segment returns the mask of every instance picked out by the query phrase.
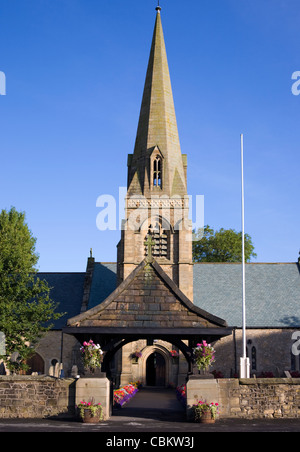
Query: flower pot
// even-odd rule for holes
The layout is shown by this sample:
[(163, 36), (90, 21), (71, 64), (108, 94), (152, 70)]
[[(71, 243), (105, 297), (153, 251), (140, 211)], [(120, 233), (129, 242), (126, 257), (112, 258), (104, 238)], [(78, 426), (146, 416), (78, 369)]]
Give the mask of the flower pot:
[(84, 409), (82, 420), (83, 423), (87, 423), (92, 424), (99, 423), (101, 420), (101, 409), (99, 409), (93, 414), (91, 410), (89, 409)]
[(201, 415), (198, 422), (206, 424), (211, 424), (215, 423), (215, 419), (212, 417), (212, 413), (209, 411), (204, 411)]

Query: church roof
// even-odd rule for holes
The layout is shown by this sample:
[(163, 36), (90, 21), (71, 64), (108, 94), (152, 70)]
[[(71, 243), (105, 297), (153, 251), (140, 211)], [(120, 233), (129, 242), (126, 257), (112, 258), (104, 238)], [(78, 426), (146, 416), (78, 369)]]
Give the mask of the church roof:
[[(300, 328), (300, 278), (299, 265), (295, 263), (251, 263), (246, 265), (246, 289), (247, 327), (256, 328), (282, 328), (287, 327)], [(242, 327), (242, 318), (241, 265), (230, 263), (195, 263), (194, 268), (194, 305), (214, 315), (225, 319), (230, 327)], [(59, 329), (66, 324), (66, 319), (80, 314), (83, 294), (85, 273), (39, 273), (40, 278), (45, 279), (52, 288), (51, 295), (53, 300), (60, 303), (59, 311), (67, 311), (67, 315), (55, 323), (55, 328)], [(116, 288), (116, 279), (117, 263), (95, 263), (89, 298), (88, 309), (95, 307), (106, 299)]]
[(37, 275), (42, 280), (46, 280), (50, 288), (51, 288), (50, 297), (54, 302), (59, 303), (57, 311), (60, 312), (67, 312), (64, 316), (54, 322), (54, 329), (60, 329), (65, 325), (68, 318), (79, 313), (81, 308), (83, 296), (85, 276), (85, 272), (81, 273), (42, 273), (42, 272)]
[[(300, 327), (300, 280), (299, 265), (295, 263), (248, 263), (246, 267), (246, 321), (248, 327)], [(230, 326), (242, 326), (242, 269), (240, 264), (229, 263), (201, 264), (194, 264), (194, 302), (213, 313), (219, 315), (227, 320)]]

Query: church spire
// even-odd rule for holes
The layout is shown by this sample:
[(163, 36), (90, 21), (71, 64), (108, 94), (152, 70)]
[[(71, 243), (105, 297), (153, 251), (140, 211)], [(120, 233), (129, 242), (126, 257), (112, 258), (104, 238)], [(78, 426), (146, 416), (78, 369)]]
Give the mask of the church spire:
[(187, 196), (186, 179), (186, 155), (181, 154), (173, 97), (162, 26), (161, 21), (161, 7), (157, 6), (156, 20), (145, 83), (134, 152), (128, 156), (128, 188), (125, 203), (125, 218), (123, 224), (120, 241), (118, 245), (118, 281), (123, 281), (144, 258), (151, 263), (153, 258), (191, 301), (193, 297), (192, 225), (188, 217), (189, 205)]
[[(178, 132), (171, 84), (168, 64), (161, 18), (161, 8), (158, 4), (156, 8), (157, 13), (143, 95), (134, 151), (133, 155), (129, 157), (128, 186), (128, 195), (137, 194), (150, 195), (153, 188), (157, 188), (158, 184), (162, 194), (183, 196), (186, 192), (186, 179)], [(150, 160), (155, 149), (160, 155), (160, 167)], [(157, 166), (159, 177), (155, 174), (155, 165)]]

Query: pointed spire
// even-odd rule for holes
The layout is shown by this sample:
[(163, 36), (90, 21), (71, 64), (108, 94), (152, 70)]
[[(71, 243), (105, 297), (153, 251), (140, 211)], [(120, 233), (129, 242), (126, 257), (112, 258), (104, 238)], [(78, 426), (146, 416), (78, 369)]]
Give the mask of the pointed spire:
[[(149, 171), (145, 171), (146, 162), (145, 157), (151, 153), (155, 147), (158, 147), (164, 159), (164, 166), (163, 171), (164, 175), (163, 192), (169, 195), (178, 194), (182, 195), (186, 193), (186, 183), (178, 132), (171, 84), (161, 18), (161, 7), (158, 5), (156, 9), (157, 13), (145, 84), (133, 157), (131, 161), (132, 170), (129, 177), (129, 187), (132, 180), (136, 189), (136, 183), (138, 178), (143, 195), (147, 184), (149, 185), (148, 176)], [(141, 159), (145, 168), (141, 167)]]

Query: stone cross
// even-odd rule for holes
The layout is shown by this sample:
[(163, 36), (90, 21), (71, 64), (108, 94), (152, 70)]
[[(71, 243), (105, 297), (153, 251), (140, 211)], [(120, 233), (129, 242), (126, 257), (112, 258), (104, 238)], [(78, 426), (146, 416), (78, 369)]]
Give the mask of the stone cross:
[(152, 258), (153, 257), (152, 254), (152, 248), (156, 243), (152, 238), (151, 234), (148, 234), (147, 240), (146, 240), (144, 244), (145, 244), (146, 247), (147, 245), (148, 251), (148, 258)]

